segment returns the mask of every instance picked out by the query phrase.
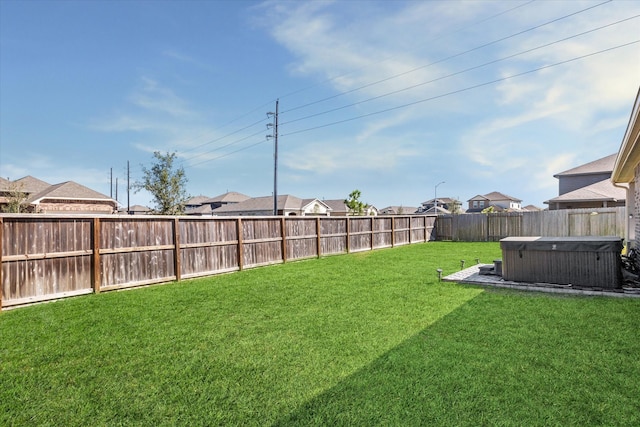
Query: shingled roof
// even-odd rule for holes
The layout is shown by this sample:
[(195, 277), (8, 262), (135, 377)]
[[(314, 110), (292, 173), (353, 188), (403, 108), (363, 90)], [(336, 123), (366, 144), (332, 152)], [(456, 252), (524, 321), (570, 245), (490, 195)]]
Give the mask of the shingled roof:
[(250, 196), (237, 192), (228, 192), (223, 194), (206, 200), (205, 203), (213, 203), (217, 202), (224, 203), (238, 203), (250, 199)]
[(199, 196), (195, 196), (188, 199), (185, 203), (186, 206), (199, 206), (206, 202), (210, 199), (208, 196), (200, 195)]
[(611, 173), (613, 169), (617, 155), (616, 153), (610, 155), (582, 165), (554, 175), (554, 177), (558, 178), (562, 176), (589, 175), (594, 174)]
[(52, 185), (32, 176), (26, 176), (11, 182), (15, 185), (18, 190), (25, 193), (33, 194), (38, 193), (46, 189)]
[(596, 183), (583, 187), (556, 197), (544, 202), (546, 204), (561, 202), (569, 202), (610, 201), (624, 201), (626, 198), (626, 189), (614, 186), (610, 179), (606, 179)]
[(44, 199), (63, 199), (86, 200), (96, 200), (113, 201), (110, 197), (79, 184), (72, 181), (68, 181), (55, 185), (51, 185), (39, 192), (30, 196), (27, 201), (29, 203), (36, 203)]
[[(250, 198), (241, 202), (224, 205), (214, 210), (213, 213), (216, 214), (230, 212), (268, 211), (273, 209), (273, 196), (264, 196), (260, 197)], [(290, 209), (300, 209), (303, 204), (303, 199), (289, 195), (279, 195), (277, 198), (277, 210)]]

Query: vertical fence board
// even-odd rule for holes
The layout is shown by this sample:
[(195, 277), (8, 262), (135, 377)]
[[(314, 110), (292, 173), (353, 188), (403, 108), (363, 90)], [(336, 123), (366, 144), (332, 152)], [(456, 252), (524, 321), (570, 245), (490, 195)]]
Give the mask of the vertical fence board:
[(472, 241), (496, 241), (509, 236), (538, 236), (555, 237), (578, 236), (612, 236), (625, 237), (625, 208), (621, 207), (611, 208), (561, 210), (530, 212), (497, 213), (483, 214), (459, 214), (438, 216), (436, 223), (436, 234), (439, 240)]
[(0, 312), (2, 309), (2, 305), (4, 290), (3, 284), (4, 282), (3, 278), (5, 274), (4, 273), (4, 263), (2, 262), (4, 250), (4, 241), (3, 237), (4, 233), (4, 219), (0, 217)]
[(281, 220), (277, 217), (269, 217), (267, 218), (247, 218), (243, 220), (243, 229), (244, 263), (245, 267), (252, 267), (282, 262), (284, 258), (282, 252), (282, 237)]
[(194, 277), (232, 271), (240, 269), (239, 256), (240, 247), (238, 237), (238, 221), (234, 219), (200, 218), (186, 218), (179, 221), (182, 277)]
[(101, 232), (105, 236), (111, 236), (111, 239), (102, 238), (100, 247), (101, 269), (103, 280), (101, 288), (106, 290), (175, 280), (177, 276), (175, 255), (177, 254), (173, 228), (175, 221), (172, 217), (153, 217), (147, 218), (123, 217), (105, 218), (101, 221)]
[(330, 217), (319, 218), (320, 226), (320, 243), (322, 255), (327, 255), (347, 253), (347, 225), (348, 219), (346, 218)]
[(92, 263), (91, 220), (87, 218), (67, 218), (43, 217), (32, 215), (20, 215), (22, 216), (2, 218), (2, 271), (0, 284), (1, 306), (13, 306), (83, 293), (92, 292), (91, 269)]
[(238, 264), (239, 270), (243, 270), (244, 266), (244, 251), (243, 230), (243, 226), (242, 219), (238, 217), (237, 221), (237, 225), (236, 230), (237, 228), (238, 248)]
[(369, 250), (372, 244), (372, 223), (369, 217), (353, 217), (349, 219), (350, 230), (349, 231), (349, 246), (350, 252), (355, 252)]
[(100, 248), (100, 218), (94, 218), (92, 224), (92, 260), (91, 271), (92, 269), (91, 277), (92, 287), (95, 293), (100, 293), (101, 289), (101, 269), (100, 267), (101, 263), (99, 250)]
[(410, 222), (410, 218), (406, 217), (399, 217), (395, 219), (396, 224), (395, 229), (395, 245), (398, 246), (408, 244), (410, 243), (410, 231), (411, 233), (410, 227), (411, 223)]
[(393, 218), (389, 217), (377, 217), (376, 219), (372, 218), (373, 224), (372, 249), (391, 247), (393, 246), (393, 225), (392, 227)]

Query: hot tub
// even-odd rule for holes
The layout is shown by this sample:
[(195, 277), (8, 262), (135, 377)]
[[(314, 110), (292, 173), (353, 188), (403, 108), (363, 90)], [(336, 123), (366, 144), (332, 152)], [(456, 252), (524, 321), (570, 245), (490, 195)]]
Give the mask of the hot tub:
[(620, 288), (622, 284), (620, 254), (623, 246), (621, 237), (601, 237), (585, 236), (583, 237), (510, 237), (500, 240), (503, 260), (503, 279), (510, 281), (571, 285), (581, 287), (614, 288)]

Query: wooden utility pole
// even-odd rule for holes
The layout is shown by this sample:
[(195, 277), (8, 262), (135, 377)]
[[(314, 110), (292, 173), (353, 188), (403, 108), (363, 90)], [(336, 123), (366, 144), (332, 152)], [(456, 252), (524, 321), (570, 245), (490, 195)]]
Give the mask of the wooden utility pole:
[(266, 114), (269, 116), (273, 116), (274, 120), (273, 124), (266, 125), (269, 127), (273, 126), (273, 134), (266, 136), (274, 138), (274, 179), (273, 202), (273, 215), (277, 216), (278, 213), (277, 200), (278, 195), (277, 190), (277, 179), (278, 157), (278, 125), (279, 103), (279, 99), (277, 98), (276, 103), (275, 113), (270, 112)]
[(130, 208), (130, 163), (131, 162), (127, 161), (127, 213), (130, 213), (131, 209)]

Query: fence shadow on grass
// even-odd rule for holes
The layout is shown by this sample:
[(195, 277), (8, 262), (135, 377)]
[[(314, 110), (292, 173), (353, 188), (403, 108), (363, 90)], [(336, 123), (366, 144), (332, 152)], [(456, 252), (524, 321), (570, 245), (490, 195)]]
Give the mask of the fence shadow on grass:
[[(589, 325), (591, 315), (608, 308), (591, 302), (585, 311), (580, 306), (588, 299), (522, 294), (506, 292), (484, 292), (325, 392), (274, 424), (278, 426), (311, 425), (448, 425), (636, 425), (640, 424), (639, 405), (637, 401), (638, 377), (640, 363), (631, 357), (640, 349), (632, 327), (622, 329), (610, 326), (617, 316), (613, 314), (596, 325)], [(638, 302), (600, 301), (611, 309), (621, 306), (639, 308)], [(557, 310), (558, 315), (543, 316), (550, 310)], [(579, 322), (572, 314), (583, 318)], [(629, 342), (634, 350), (625, 347)]]

